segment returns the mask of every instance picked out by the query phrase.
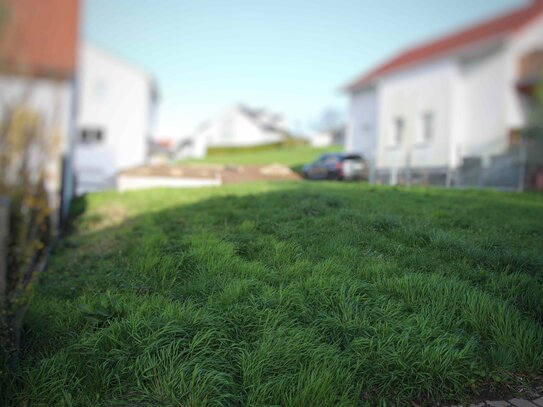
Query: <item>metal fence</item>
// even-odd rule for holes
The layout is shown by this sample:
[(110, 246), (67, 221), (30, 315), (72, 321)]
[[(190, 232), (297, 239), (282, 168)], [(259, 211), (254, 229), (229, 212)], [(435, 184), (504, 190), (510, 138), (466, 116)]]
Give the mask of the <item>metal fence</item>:
[(376, 167), (374, 161), (369, 162), (369, 176), (370, 182), (381, 184), (404, 185), (426, 185), (463, 188), (491, 188), (516, 191), (543, 190), (543, 128), (533, 128), (524, 131), (501, 153), (488, 156), (465, 156), (456, 168), (443, 167), (437, 168), (423, 168), (417, 167), (416, 162), (392, 169), (384, 169)]
[(485, 162), (481, 157), (465, 157), (455, 173), (454, 183), (461, 187), (486, 187), (499, 189), (524, 191), (529, 190), (543, 190), (543, 138), (540, 129), (533, 128), (523, 131), (517, 138), (503, 153), (490, 156)]
[(7, 286), (7, 254), (8, 248), (9, 226), (9, 212), (10, 202), (7, 197), (0, 196), (0, 306), (4, 303)]

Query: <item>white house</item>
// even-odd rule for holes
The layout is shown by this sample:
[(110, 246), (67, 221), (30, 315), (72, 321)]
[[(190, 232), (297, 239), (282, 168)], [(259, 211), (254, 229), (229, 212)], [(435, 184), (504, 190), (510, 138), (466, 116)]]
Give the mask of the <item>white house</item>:
[(313, 135), (310, 139), (310, 145), (313, 147), (318, 148), (322, 148), (331, 146), (333, 143), (333, 137), (332, 133), (328, 131), (323, 131), (325, 132), (320, 132)]
[(78, 134), (75, 146), (76, 189), (78, 194), (115, 187), (117, 172), (145, 163), (158, 99), (158, 92), (153, 78), (144, 70), (93, 44), (85, 43), (80, 46), (79, 65), (79, 97), (77, 121)]
[(524, 7), (403, 52), (397, 55), (349, 84), (347, 89), (351, 99), (346, 149), (364, 154), (374, 167), (375, 180), (393, 184), (412, 177), (448, 184), (459, 181), (455, 178), (468, 163), (476, 162), (483, 168), (500, 162), (500, 157), (518, 142), (519, 131), (527, 124), (525, 88), (530, 86), (538, 69), (543, 69), (537, 63), (543, 50), (543, 1), (535, 0)]
[(322, 148), (329, 147), (333, 145), (340, 146), (345, 146), (345, 126), (340, 126), (340, 127), (330, 130), (319, 132), (313, 135), (310, 139), (310, 146), (317, 148)]
[(283, 140), (287, 132), (285, 121), (281, 115), (270, 113), (264, 110), (251, 109), (239, 104), (230, 108), (223, 113), (201, 124), (191, 136), (180, 143), (179, 157), (191, 157), (200, 158), (206, 156), (208, 149), (215, 148), (238, 148), (258, 146), (279, 143)]
[(73, 194), (72, 153), (75, 122), (77, 79), (77, 49), (79, 41), (80, 11), (80, 0), (9, 0), (2, 3), (1, 7), (7, 7), (7, 20), (3, 26), (0, 48), (0, 84), (1, 106), (0, 117), (7, 110), (24, 112), (38, 119), (46, 138), (38, 147), (39, 159), (47, 162), (45, 170), (45, 186), (48, 192), (51, 207), (55, 210), (52, 215), (52, 222), (57, 226), (59, 218), (66, 217)]

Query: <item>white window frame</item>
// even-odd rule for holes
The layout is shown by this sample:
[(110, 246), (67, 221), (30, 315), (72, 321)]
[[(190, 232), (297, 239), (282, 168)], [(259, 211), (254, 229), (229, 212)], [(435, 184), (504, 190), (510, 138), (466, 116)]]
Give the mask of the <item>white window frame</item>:
[(406, 122), (404, 118), (400, 116), (393, 117), (391, 124), (390, 122), (389, 141), (388, 146), (392, 149), (397, 148), (403, 143), (405, 136)]
[(434, 111), (430, 110), (426, 110), (421, 113), (419, 119), (419, 127), (417, 137), (417, 145), (422, 146), (427, 146), (431, 144), (435, 139), (436, 135), (436, 115)]

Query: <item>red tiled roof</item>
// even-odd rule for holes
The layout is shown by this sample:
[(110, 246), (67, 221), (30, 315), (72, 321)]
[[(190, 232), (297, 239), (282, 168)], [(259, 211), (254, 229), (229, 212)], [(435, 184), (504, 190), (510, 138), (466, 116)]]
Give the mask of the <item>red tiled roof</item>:
[(8, 0), (2, 2), (8, 5), (8, 21), (3, 33), (0, 43), (0, 57), (4, 63), (3, 69), (50, 75), (64, 76), (73, 74), (76, 68), (77, 48), (79, 41), (79, 0)]
[(490, 20), (417, 47), (408, 50), (394, 57), (385, 63), (370, 71), (348, 85), (347, 90), (352, 91), (369, 84), (382, 75), (390, 73), (411, 64), (442, 55), (473, 43), (509, 34), (522, 28), (531, 22), (536, 18), (543, 13), (543, 0), (532, 0), (531, 4), (527, 6)]

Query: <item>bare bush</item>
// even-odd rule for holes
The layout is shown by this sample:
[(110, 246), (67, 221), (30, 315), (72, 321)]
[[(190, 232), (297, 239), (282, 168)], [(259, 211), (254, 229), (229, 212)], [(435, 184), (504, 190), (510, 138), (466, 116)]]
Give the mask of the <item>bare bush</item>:
[(4, 197), (4, 204), (7, 208), (6, 224), (0, 226), (7, 230), (6, 253), (3, 270), (0, 276), (0, 343), (2, 350), (3, 365), (13, 369), (16, 365), (23, 320), (32, 286), (39, 271), (43, 269), (51, 239), (50, 209), (48, 196), (45, 186), (46, 167), (51, 137), (39, 115), (24, 108), (11, 106), (2, 110), (2, 121), (0, 127), (0, 196)]
[(32, 287), (38, 274), (44, 267), (52, 238), (51, 201), (47, 187), (51, 173), (48, 169), (55, 160), (60, 140), (54, 113), (47, 116), (32, 102), (35, 84), (39, 79), (33, 76), (27, 66), (13, 61), (11, 57), (15, 42), (3, 41), (9, 21), (10, 10), (6, 1), (0, 0), (0, 89), (0, 377), (17, 366), (23, 321)]

